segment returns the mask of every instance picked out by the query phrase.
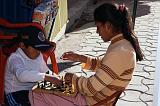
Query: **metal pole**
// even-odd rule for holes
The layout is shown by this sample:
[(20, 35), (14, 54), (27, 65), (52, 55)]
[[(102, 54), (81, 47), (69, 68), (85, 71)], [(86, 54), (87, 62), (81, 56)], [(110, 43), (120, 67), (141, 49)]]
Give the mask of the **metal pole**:
[(134, 30), (135, 22), (136, 14), (137, 8), (138, 0), (134, 0), (133, 8), (132, 17), (133, 24), (133, 28)]

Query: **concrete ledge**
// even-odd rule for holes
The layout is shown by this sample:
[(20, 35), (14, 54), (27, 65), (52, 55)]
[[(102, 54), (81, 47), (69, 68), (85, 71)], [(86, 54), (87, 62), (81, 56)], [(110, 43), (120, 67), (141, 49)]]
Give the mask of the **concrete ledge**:
[(66, 31), (69, 31), (73, 24), (80, 18), (83, 11), (86, 7), (90, 0), (77, 0), (76, 3), (72, 3), (75, 5), (70, 4), (68, 5), (73, 5), (69, 7), (68, 11), (68, 15), (69, 21), (67, 25)]
[(154, 94), (153, 101), (153, 106), (160, 106), (160, 23), (159, 25), (159, 29), (158, 42), (157, 47), (158, 45), (157, 49), (156, 64), (156, 66), (155, 79), (154, 84), (155, 86), (154, 87), (153, 96)]

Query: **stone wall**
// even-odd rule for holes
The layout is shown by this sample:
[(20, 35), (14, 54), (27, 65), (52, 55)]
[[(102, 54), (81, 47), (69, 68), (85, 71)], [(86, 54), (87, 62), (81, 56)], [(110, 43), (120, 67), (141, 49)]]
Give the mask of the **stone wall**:
[(68, 32), (70, 30), (74, 23), (76, 23), (79, 19), (82, 13), (90, 0), (68, 0), (68, 17), (69, 21), (67, 25), (66, 31)]

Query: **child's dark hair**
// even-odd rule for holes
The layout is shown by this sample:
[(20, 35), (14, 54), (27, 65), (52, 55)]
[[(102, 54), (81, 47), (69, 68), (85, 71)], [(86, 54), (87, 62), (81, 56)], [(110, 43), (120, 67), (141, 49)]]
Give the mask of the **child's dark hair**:
[(23, 42), (25, 47), (28, 48), (30, 44), (28, 40), (24, 38), (26, 35), (24, 37), (24, 34), (20, 31), (19, 31), (16, 38), (15, 37), (14, 43), (15, 41), (18, 45), (20, 42)]
[(26, 33), (26, 28), (29, 27), (34, 27), (35, 29), (35, 26), (29, 26), (25, 27), (19, 28), (19, 30), (17, 38), (17, 42), (20, 42), (18, 43), (23, 42), (24, 46), (27, 48), (31, 45), (31, 41), (29, 41), (29, 36), (27, 32)]
[(107, 22), (111, 23), (113, 27), (113, 31), (118, 31), (122, 32), (125, 39), (129, 41), (132, 45), (136, 53), (136, 57), (137, 61), (139, 61), (143, 60), (143, 54), (140, 48), (138, 40), (134, 33), (132, 29), (132, 23), (131, 18), (126, 7), (123, 5), (121, 5), (117, 7), (116, 5), (109, 3), (104, 3), (106, 4), (102, 4), (102, 5), (95, 9), (94, 14), (94, 18), (95, 22), (100, 22), (105, 24)]

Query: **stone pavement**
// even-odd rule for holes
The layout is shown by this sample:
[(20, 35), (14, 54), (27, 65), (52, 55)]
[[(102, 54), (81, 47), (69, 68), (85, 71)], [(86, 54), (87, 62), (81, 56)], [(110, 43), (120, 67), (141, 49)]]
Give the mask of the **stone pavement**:
[[(160, 1), (158, 0), (147, 0), (143, 1), (139, 0), (138, 8), (137, 12), (137, 16), (135, 24), (135, 32), (137, 35), (139, 39), (140, 45), (145, 55), (145, 57), (144, 61), (138, 62), (131, 81), (126, 90), (122, 93), (121, 97), (117, 103), (117, 106), (152, 106), (153, 100), (153, 94), (155, 67), (156, 55), (158, 36), (160, 17)], [(91, 72), (83, 72), (86, 71), (81, 69), (81, 64), (76, 62), (76, 63), (73, 62), (60, 60), (60, 57), (64, 52), (69, 51), (74, 51), (74, 52), (86, 55), (96, 56), (103, 55), (105, 52), (109, 43), (104, 43), (101, 39), (96, 32), (96, 28), (94, 24), (93, 19), (92, 13), (95, 7), (101, 3), (103, 2), (107, 2), (109, 0), (99, 0), (98, 4), (94, 5), (91, 3), (87, 6), (82, 16), (82, 20), (80, 20), (80, 23), (76, 26), (79, 27), (79, 28), (70, 33), (67, 34), (62, 37), (57, 43), (56, 54), (59, 68), (60, 72), (60, 76), (67, 72), (71, 72), (88, 77), (93, 74), (95, 73)], [(130, 2), (125, 0), (118, 0), (115, 2), (125, 2), (128, 7), (130, 7), (129, 9), (131, 10), (131, 4), (134, 2)], [(91, 23), (86, 23), (89, 22)]]

